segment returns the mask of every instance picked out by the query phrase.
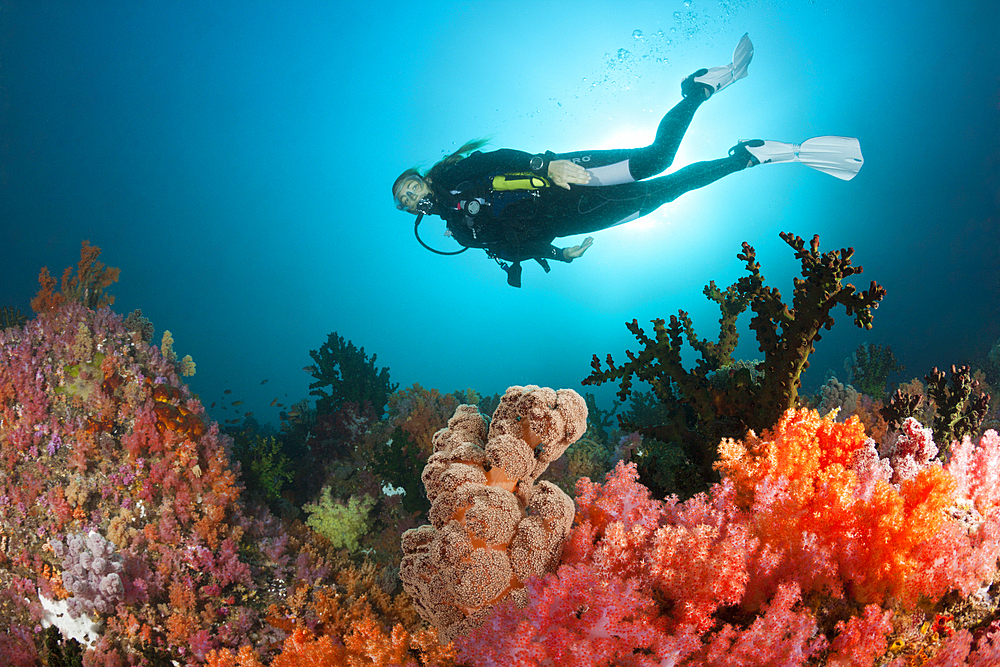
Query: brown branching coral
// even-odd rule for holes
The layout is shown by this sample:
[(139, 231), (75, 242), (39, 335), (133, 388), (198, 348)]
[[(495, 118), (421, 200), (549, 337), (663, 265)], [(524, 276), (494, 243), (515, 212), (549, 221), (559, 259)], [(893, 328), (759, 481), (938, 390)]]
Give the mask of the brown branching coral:
[[(935, 367), (925, 378), (927, 384), (926, 399), (933, 407), (932, 429), (935, 442), (940, 443), (943, 451), (951, 443), (959, 441), (965, 436), (974, 436), (979, 434), (983, 422), (989, 410), (990, 395), (982, 392), (978, 381), (974, 379), (971, 370), (968, 366), (957, 367), (952, 364), (950, 384), (947, 374)], [(924, 396), (898, 390), (881, 412), (891, 428), (896, 429), (908, 417), (915, 416), (924, 405)]]
[[(814, 236), (807, 249), (801, 237), (784, 232), (780, 236), (794, 251), (801, 264), (802, 278), (795, 278), (791, 309), (784, 303), (779, 290), (765, 285), (753, 247), (746, 243), (737, 258), (746, 263), (747, 274), (723, 292), (712, 281), (703, 292), (720, 306), (721, 316), (718, 343), (698, 338), (689, 315), (682, 310), (667, 323), (662, 319), (653, 320), (655, 339), (648, 337), (635, 320), (626, 325), (643, 347), (638, 353), (627, 352), (630, 361), (618, 367), (608, 354), (606, 371), (595, 354), (592, 362), (593, 372), (582, 383), (586, 385), (618, 380), (618, 399), (625, 401), (631, 390), (633, 377), (649, 383), (662, 403), (670, 407), (670, 422), (637, 430), (658, 440), (679, 443), (692, 461), (703, 466), (711, 461), (710, 449), (722, 437), (743, 437), (749, 427), (759, 431), (773, 424), (787, 409), (796, 407), (802, 374), (823, 328), (829, 330), (835, 323), (830, 311), (840, 304), (860, 328), (871, 329), (874, 310), (886, 291), (873, 280), (869, 289), (860, 292), (842, 280), (862, 272), (862, 267), (852, 265), (853, 248), (820, 253), (818, 236)], [(754, 314), (750, 323), (765, 359), (757, 366), (764, 376), (754, 379), (748, 370), (727, 370), (738, 342), (737, 319), (749, 307)], [(701, 355), (692, 370), (685, 369), (679, 351), (684, 339)], [(624, 429), (636, 430), (636, 425), (622, 423)], [(719, 382), (719, 373), (725, 373), (724, 382)]]

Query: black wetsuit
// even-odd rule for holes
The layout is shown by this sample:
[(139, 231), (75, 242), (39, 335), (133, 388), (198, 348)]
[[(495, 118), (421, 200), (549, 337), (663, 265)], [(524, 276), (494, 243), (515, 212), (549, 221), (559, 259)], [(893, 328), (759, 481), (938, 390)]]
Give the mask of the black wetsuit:
[[(541, 156), (504, 148), (490, 153), (475, 152), (436, 175), (431, 185), (435, 203), (434, 212), (446, 220), (448, 228), (456, 240), (465, 247), (483, 248), (507, 270), (509, 284), (520, 287), (520, 261), (535, 258), (548, 271), (547, 260), (571, 261), (564, 258), (561, 249), (552, 245), (554, 238), (595, 232), (643, 216), (684, 193), (704, 186), (746, 167), (746, 158), (737, 156), (692, 164), (666, 176), (650, 178), (669, 167), (695, 111), (703, 100), (694, 95), (686, 98), (667, 113), (659, 125), (654, 143), (644, 148), (587, 151), (559, 154), (548, 152)], [(569, 190), (550, 184), (543, 178), (552, 160), (572, 160), (588, 170), (593, 177), (587, 185), (572, 185)], [(493, 186), (493, 177), (508, 174), (529, 174), (547, 186), (534, 189), (496, 190)]]

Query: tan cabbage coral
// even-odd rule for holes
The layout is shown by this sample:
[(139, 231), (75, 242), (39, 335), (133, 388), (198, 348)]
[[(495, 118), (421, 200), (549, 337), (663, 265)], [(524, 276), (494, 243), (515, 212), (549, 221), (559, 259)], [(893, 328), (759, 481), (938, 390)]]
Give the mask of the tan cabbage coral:
[(432, 525), (407, 531), (402, 538), (401, 580), (423, 618), (438, 626), (440, 639), (444, 644), (482, 624), (493, 606), (509, 596), (522, 608), (528, 603), (524, 583), (530, 577), (555, 571), (576, 511), (572, 499), (547, 480), (534, 484), (547, 467), (586, 431), (586, 402), (573, 390), (510, 386), (495, 412), (487, 433), (486, 420), (473, 405), (460, 405), (446, 427), (434, 435), (434, 451), (421, 475), (432, 506), (428, 514)]
[(817, 409), (820, 415), (827, 415), (834, 410), (839, 410), (836, 416), (836, 421), (842, 422), (855, 413), (858, 404), (859, 394), (853, 386), (841, 382), (835, 377), (830, 377), (821, 389), (820, 394), (822, 398)]

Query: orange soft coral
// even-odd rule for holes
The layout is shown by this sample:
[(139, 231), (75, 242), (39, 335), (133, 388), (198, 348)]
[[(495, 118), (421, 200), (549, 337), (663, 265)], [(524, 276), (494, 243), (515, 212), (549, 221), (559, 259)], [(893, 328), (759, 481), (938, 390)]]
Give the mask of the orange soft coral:
[(97, 308), (112, 305), (116, 297), (104, 293), (104, 289), (118, 280), (120, 272), (118, 268), (108, 267), (97, 259), (101, 251), (98, 246), (92, 246), (86, 240), (82, 242), (80, 262), (78, 262), (76, 275), (73, 274), (73, 267), (67, 267), (62, 276), (61, 293), (53, 292), (57, 280), (49, 274), (47, 267), (43, 267), (39, 276), (40, 289), (31, 302), (32, 309), (36, 312), (51, 312), (67, 301), (76, 301), (89, 308)]
[[(271, 662), (272, 667), (326, 667), (332, 665), (344, 665), (345, 649), (335, 644), (329, 636), (317, 637), (307, 630), (299, 628), (293, 631), (283, 644), (282, 652)], [(210, 651), (207, 657), (206, 667), (264, 667), (250, 647), (245, 645), (236, 653), (228, 649)]]
[(724, 441), (720, 446), (719, 470), (734, 483), (739, 504), (752, 511), (754, 534), (761, 539), (763, 552), (774, 554), (774, 559), (763, 559), (758, 574), (775, 582), (784, 568), (795, 568), (805, 589), (827, 589), (839, 594), (843, 584), (860, 603), (881, 602), (890, 598), (905, 604), (914, 604), (921, 595), (940, 597), (946, 590), (925, 577), (933, 563), (926, 560), (921, 544), (939, 532), (946, 518), (945, 510), (954, 502), (955, 482), (950, 474), (934, 462), (923, 466), (911, 477), (893, 485), (888, 461), (878, 459), (873, 440), (868, 439), (858, 418), (840, 424), (809, 410), (787, 411), (773, 430), (758, 437), (751, 432), (744, 442)]
[[(271, 663), (271, 667), (324, 667), (341, 664), (346, 667), (386, 667), (393, 666), (416, 667), (422, 665), (447, 666), (453, 664), (454, 650), (452, 645), (440, 646), (435, 633), (422, 630), (410, 633), (398, 623), (387, 633), (368, 609), (363, 609), (359, 618), (354, 621), (341, 638), (339, 634), (316, 634), (302, 627), (294, 628), (284, 642), (281, 651)], [(244, 646), (237, 652), (228, 649), (210, 652), (207, 657), (207, 667), (264, 667), (250, 646)]]
[(394, 423), (408, 435), (412, 442), (418, 445), (425, 456), (429, 456), (433, 451), (432, 436), (439, 430), (444, 427), (458, 406), (458, 401), (454, 395), (442, 395), (435, 389), (428, 390), (415, 383), (411, 388), (400, 390), (394, 393), (389, 397), (387, 409), (389, 420)]

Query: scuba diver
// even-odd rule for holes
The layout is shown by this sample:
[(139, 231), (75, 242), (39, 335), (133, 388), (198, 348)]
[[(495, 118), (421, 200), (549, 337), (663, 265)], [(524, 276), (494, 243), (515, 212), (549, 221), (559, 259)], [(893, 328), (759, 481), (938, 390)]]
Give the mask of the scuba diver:
[[(470, 141), (423, 174), (415, 168), (404, 171), (395, 181), (392, 189), (397, 208), (417, 215), (414, 232), (422, 246), (438, 254), (458, 254), (470, 248), (481, 248), (507, 272), (508, 285), (521, 287), (521, 262), (533, 258), (549, 273), (548, 259), (569, 263), (583, 255), (594, 241), (589, 236), (579, 245), (562, 248), (551, 245), (556, 238), (591, 233), (642, 217), (683, 194), (755, 165), (796, 161), (844, 180), (851, 180), (863, 164), (858, 139), (843, 137), (819, 137), (797, 144), (758, 140), (740, 141), (724, 158), (694, 163), (667, 175), (656, 177), (670, 166), (696, 110), (706, 100), (746, 75), (754, 50), (747, 34), (739, 42), (729, 65), (698, 70), (681, 82), (682, 100), (661, 119), (652, 145), (640, 148), (533, 154), (510, 149), (480, 152), (486, 140)], [(464, 248), (447, 253), (430, 247), (421, 240), (417, 229), (423, 215), (435, 214), (446, 220), (447, 232)]]

